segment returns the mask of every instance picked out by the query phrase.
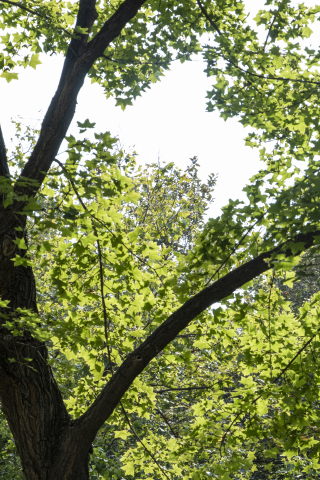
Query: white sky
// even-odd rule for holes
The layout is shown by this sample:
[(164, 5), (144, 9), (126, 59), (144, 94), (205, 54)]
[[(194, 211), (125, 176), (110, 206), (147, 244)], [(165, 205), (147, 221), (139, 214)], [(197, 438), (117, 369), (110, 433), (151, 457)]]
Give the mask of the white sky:
[[(69, 132), (77, 133), (74, 127), (77, 121), (84, 121), (87, 117), (92, 122), (96, 122), (97, 131), (110, 131), (113, 136), (118, 136), (126, 151), (133, 147), (139, 155), (138, 160), (142, 163), (156, 162), (159, 155), (161, 161), (168, 162), (174, 161), (179, 168), (186, 168), (189, 157), (198, 156), (200, 165), (200, 175), (203, 180), (212, 172), (219, 175), (214, 194), (215, 201), (209, 213), (214, 216), (220, 213), (220, 208), (227, 203), (229, 198), (245, 198), (242, 190), (249, 178), (261, 168), (258, 151), (244, 145), (245, 129), (233, 119), (225, 122), (219, 116), (218, 112), (206, 113), (205, 93), (210, 87), (210, 81), (203, 72), (203, 65), (199, 57), (199, 61), (181, 64), (176, 61), (163, 79), (135, 101), (134, 106), (128, 108), (123, 112), (120, 107), (116, 107), (113, 99), (106, 100), (101, 88), (87, 80), (79, 95), (75, 118)], [(39, 120), (43, 117), (57, 86), (63, 60), (56, 56), (40, 58), (43, 63), (35, 71), (31, 69), (23, 70), (20, 74), (19, 80), (8, 83), (0, 77), (0, 99), (1, 105), (0, 120), (7, 147), (10, 151), (10, 139), (14, 134), (14, 129), (11, 124), (11, 118), (22, 117), (24, 122), (39, 126)], [(254, 4), (256, 10), (257, 4), (264, 3), (256, 0)], [(316, 2), (309, 1), (308, 6)], [(252, 0), (246, 3), (253, 5)]]
[[(214, 194), (215, 200), (214, 208), (210, 210), (210, 215), (218, 215), (220, 207), (227, 203), (229, 198), (238, 198), (248, 178), (259, 169), (258, 152), (244, 146), (245, 129), (234, 120), (224, 122), (217, 112), (207, 113), (205, 99), (206, 91), (211, 86), (203, 72), (203, 66), (199, 58), (199, 62), (181, 64), (176, 62), (163, 79), (135, 101), (134, 105), (123, 112), (120, 107), (116, 107), (113, 99), (106, 99), (100, 87), (87, 80), (79, 95), (76, 113), (70, 131), (76, 134), (76, 121), (84, 121), (87, 117), (92, 122), (96, 122), (96, 131), (110, 131), (113, 136), (118, 136), (126, 151), (133, 147), (138, 153), (138, 161), (144, 163), (156, 162), (159, 156), (161, 161), (168, 162), (172, 161), (181, 168), (186, 168), (189, 157), (198, 156), (200, 167), (200, 175), (203, 180), (211, 173), (218, 173), (219, 177)], [(21, 116), (24, 123), (38, 126), (43, 117), (57, 86), (63, 60), (57, 57), (45, 57), (35, 71), (31, 69), (23, 70), (19, 75), (19, 81), (14, 80), (9, 83), (0, 78), (1, 104), (0, 120), (7, 148), (10, 149), (10, 139), (16, 133), (10, 119)]]

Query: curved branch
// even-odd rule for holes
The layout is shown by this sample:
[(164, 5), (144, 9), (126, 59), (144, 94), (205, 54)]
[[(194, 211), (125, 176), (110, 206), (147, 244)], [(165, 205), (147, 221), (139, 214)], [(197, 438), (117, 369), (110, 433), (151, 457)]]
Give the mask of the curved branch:
[(216, 23), (210, 18), (207, 12), (203, 6), (200, 0), (197, 0), (197, 3), (202, 13), (210, 24), (216, 31), (219, 35), (223, 35), (222, 34)]
[[(140, 346), (131, 353), (114, 374), (95, 401), (89, 408), (76, 422), (77, 426), (81, 429), (83, 436), (91, 442), (99, 429), (112, 413), (134, 380), (157, 355), (193, 320), (206, 309), (225, 298), (250, 281), (274, 266), (269, 260), (280, 254), (285, 255), (286, 257), (298, 255), (315, 244), (315, 237), (320, 236), (320, 229), (304, 234), (299, 234), (271, 250), (260, 255), (232, 271), (191, 298), (176, 311), (145, 340)], [(304, 248), (293, 254), (289, 245), (304, 244)]]

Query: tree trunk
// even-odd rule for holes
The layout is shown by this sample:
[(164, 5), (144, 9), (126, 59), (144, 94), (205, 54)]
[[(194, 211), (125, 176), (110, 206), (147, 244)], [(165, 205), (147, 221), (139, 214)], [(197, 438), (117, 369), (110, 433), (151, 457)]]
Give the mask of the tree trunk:
[[(25, 476), (27, 480), (72, 479), (88, 479), (88, 447), (86, 453), (81, 449), (74, 434), (70, 435), (72, 423), (64, 405), (62, 398), (47, 361), (47, 349), (41, 342), (33, 338), (26, 329), (21, 328), (22, 314), (16, 313), (16, 309), (27, 309), (37, 313), (35, 282), (31, 267), (15, 266), (12, 260), (16, 255), (25, 256), (26, 250), (19, 249), (14, 241), (19, 233), (22, 238), (22, 232), (14, 230), (20, 217), (6, 211), (0, 214), (0, 299), (9, 301), (8, 308), (0, 308), (1, 321), (0, 334), (0, 395), (1, 405), (15, 440)], [(3, 326), (6, 321), (14, 322), (17, 328), (16, 332)], [(68, 440), (68, 448), (62, 452), (60, 446)], [(60, 466), (64, 464), (65, 470), (61, 470)], [(75, 455), (75, 445), (79, 446)], [(58, 476), (52, 473), (59, 471)], [(20, 221), (24, 222), (21, 215)]]
[[(44, 344), (34, 338), (22, 324), (23, 312), (16, 309), (26, 309), (37, 314), (36, 293), (34, 277), (31, 266), (14, 266), (13, 258), (17, 255), (24, 258), (28, 251), (17, 246), (16, 240), (25, 239), (26, 215), (20, 213), (26, 203), (21, 197), (34, 197), (39, 189), (59, 149), (74, 115), (78, 93), (88, 72), (97, 58), (102, 55), (105, 49), (120, 33), (122, 29), (135, 15), (145, 0), (125, 0), (107, 21), (92, 41), (88, 43), (88, 35), (97, 16), (94, 0), (80, 0), (77, 18), (77, 26), (88, 29), (88, 33), (79, 35), (71, 39), (57, 91), (52, 100), (43, 122), (39, 138), (33, 151), (21, 174), (22, 183), (18, 180), (14, 187), (14, 192), (19, 198), (5, 208), (2, 203), (5, 195), (0, 193), (0, 301), (8, 301), (8, 305), (4, 307), (0, 305), (0, 402), (12, 433), (20, 456), (23, 470), (27, 480), (87, 480), (89, 476), (88, 468), (89, 454), (92, 442), (97, 432), (85, 423), (71, 421), (47, 360), (47, 350)], [(3, 137), (0, 128), (0, 177), (10, 176)], [(16, 329), (6, 325), (7, 321), (13, 323)]]

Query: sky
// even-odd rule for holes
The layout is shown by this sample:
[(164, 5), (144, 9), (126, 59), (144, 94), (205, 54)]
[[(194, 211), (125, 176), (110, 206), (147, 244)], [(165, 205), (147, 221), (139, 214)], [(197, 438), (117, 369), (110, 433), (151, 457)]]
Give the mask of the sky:
[[(213, 195), (215, 200), (209, 211), (209, 216), (220, 215), (221, 207), (228, 203), (229, 198), (245, 200), (245, 196), (242, 190), (249, 178), (262, 168), (258, 151), (245, 146), (244, 138), (249, 132), (234, 119), (224, 121), (217, 112), (206, 112), (206, 92), (210, 87), (210, 82), (203, 71), (204, 65), (200, 59), (182, 64), (175, 62), (160, 82), (156, 83), (123, 112), (120, 107), (115, 107), (114, 99), (106, 99), (101, 88), (87, 79), (79, 95), (76, 113), (68, 133), (76, 133), (76, 121), (83, 121), (87, 118), (92, 122), (96, 122), (96, 131), (110, 131), (112, 135), (118, 137), (124, 149), (128, 151), (134, 149), (138, 155), (137, 159), (141, 164), (162, 161), (166, 163), (173, 161), (179, 168), (186, 168), (191, 157), (198, 156), (200, 166), (199, 171), (201, 179), (205, 180), (211, 172), (219, 176)], [(36, 70), (28, 69), (21, 71), (18, 81), (14, 80), (9, 83), (0, 77), (0, 121), (7, 147), (10, 151), (10, 138), (14, 137), (15, 131), (11, 123), (11, 118), (22, 117), (22, 121), (38, 127), (55, 92), (62, 67), (63, 58), (56, 56), (42, 56), (42, 63)], [(246, 1), (256, 12), (259, 1)], [(311, 5), (315, 2), (304, 2)]]
[[(118, 137), (125, 150), (129, 151), (133, 149), (138, 153), (137, 161), (143, 164), (161, 161), (167, 163), (173, 161), (179, 168), (186, 168), (191, 157), (198, 156), (200, 167), (200, 177), (204, 181), (210, 173), (218, 174), (218, 181), (214, 193), (215, 203), (210, 210), (210, 216), (219, 214), (219, 209), (231, 198), (238, 198), (247, 180), (259, 169), (258, 152), (244, 145), (245, 129), (234, 120), (224, 122), (217, 112), (207, 113), (205, 97), (210, 85), (203, 71), (204, 66), (200, 60), (182, 64), (176, 62), (159, 83), (155, 84), (123, 112), (120, 107), (115, 107), (114, 99), (106, 99), (101, 88), (87, 79), (79, 95), (76, 113), (69, 132), (76, 133), (76, 121), (84, 121), (87, 117), (92, 122), (96, 122), (96, 131), (110, 131), (112, 135)], [(14, 80), (9, 83), (0, 78), (0, 96), (1, 106), (0, 121), (7, 147), (10, 151), (10, 140), (16, 132), (10, 118), (22, 117), (22, 123), (39, 126), (57, 86), (63, 60), (58, 57), (44, 57), (36, 70), (29, 69), (21, 71), (18, 82)]]

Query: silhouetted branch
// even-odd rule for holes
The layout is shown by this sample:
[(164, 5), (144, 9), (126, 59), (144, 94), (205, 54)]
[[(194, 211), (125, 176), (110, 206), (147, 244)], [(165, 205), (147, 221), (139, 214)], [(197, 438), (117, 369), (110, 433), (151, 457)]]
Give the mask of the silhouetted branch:
[(3, 176), (7, 176), (10, 174), (8, 164), (7, 158), (5, 145), (3, 136), (1, 128), (1, 125), (0, 128), (0, 177)]
[[(295, 256), (313, 246), (320, 235), (320, 229), (305, 234), (301, 233), (272, 249), (243, 264), (201, 291), (186, 302), (177, 310), (168, 317), (141, 345), (128, 355), (126, 359), (114, 374), (103, 389), (100, 394), (89, 408), (76, 422), (83, 430), (83, 434), (87, 437), (88, 441), (92, 441), (102, 424), (107, 420), (135, 379), (158, 354), (185, 328), (200, 314), (212, 305), (224, 299), (250, 281), (273, 267), (272, 260), (280, 254), (286, 257)], [(303, 244), (303, 247), (293, 254), (290, 246), (294, 244)]]

